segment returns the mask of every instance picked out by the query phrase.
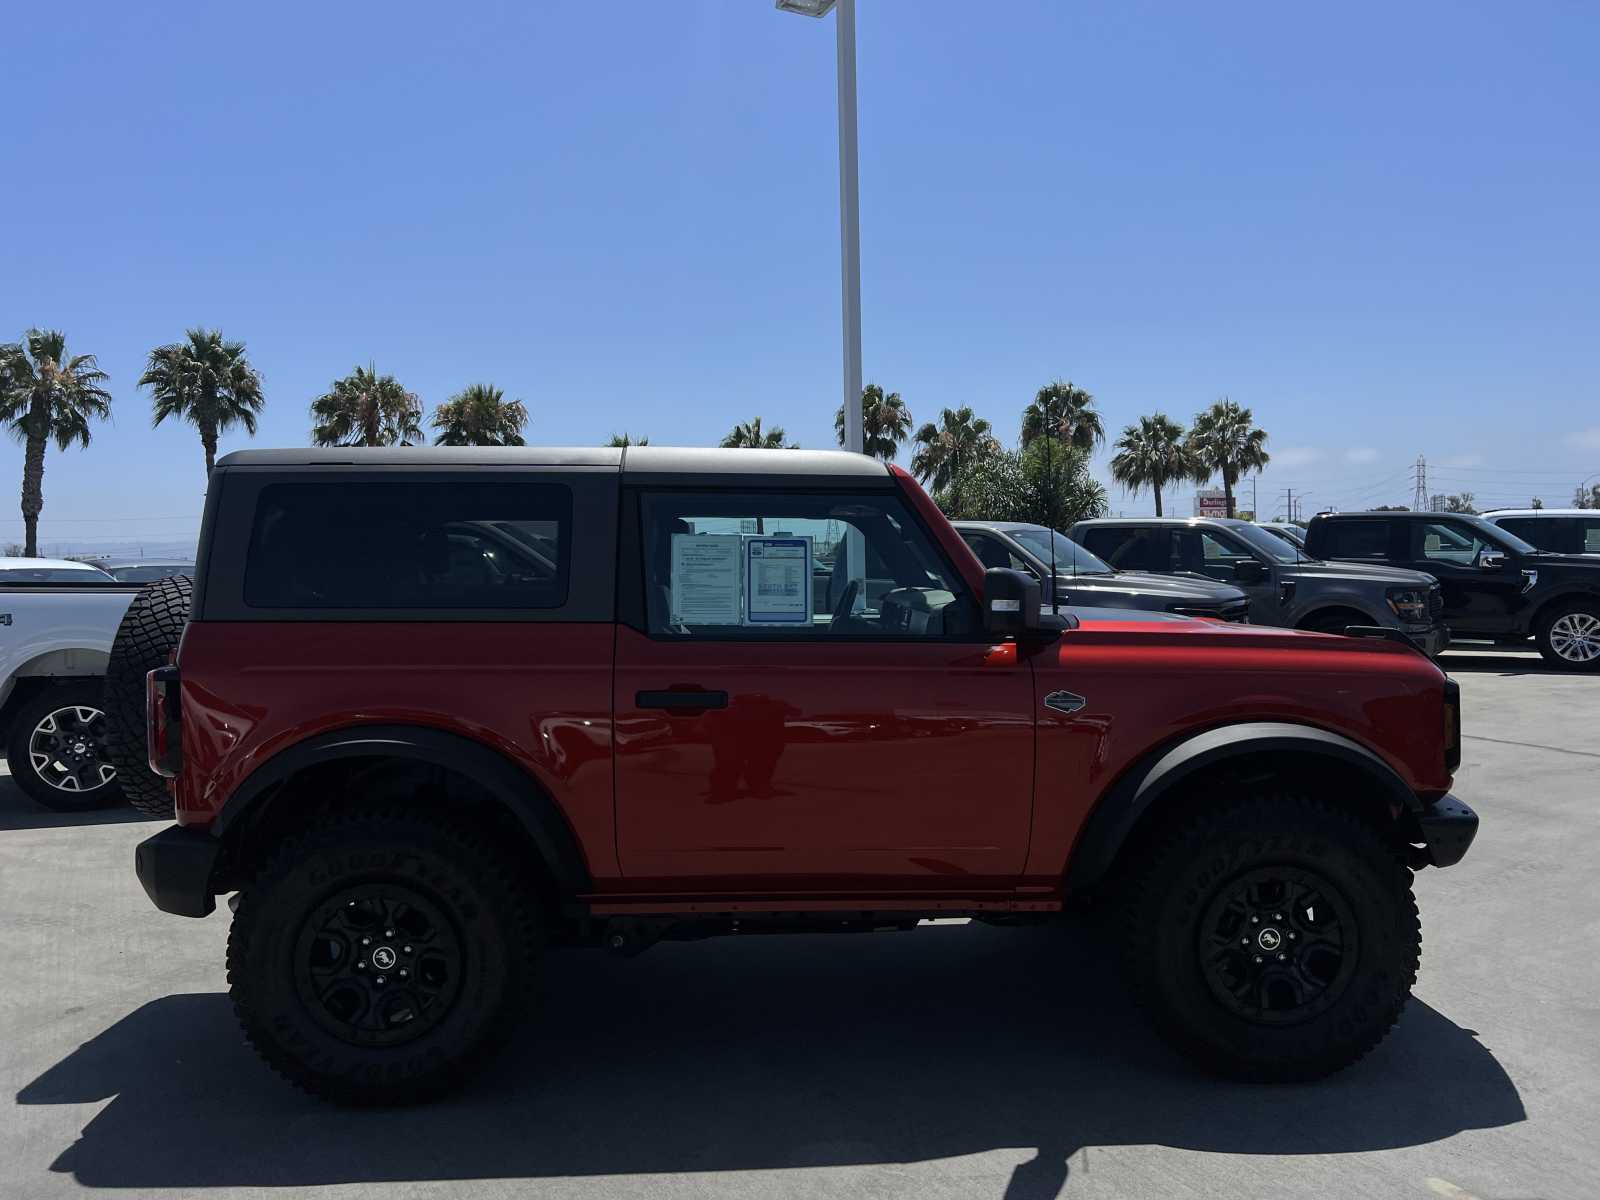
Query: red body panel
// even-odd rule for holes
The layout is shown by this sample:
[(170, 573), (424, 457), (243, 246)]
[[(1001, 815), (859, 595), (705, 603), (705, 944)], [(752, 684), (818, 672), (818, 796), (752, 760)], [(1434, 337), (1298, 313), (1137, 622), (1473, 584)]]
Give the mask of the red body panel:
[(362, 725), (414, 724), (463, 734), (496, 749), (539, 781), (563, 809), (597, 881), (615, 877), (611, 747), (611, 665), (614, 628), (604, 624), (439, 622), (251, 623), (195, 622), (188, 626), (178, 655), (182, 690), (184, 768), (176, 782), (177, 817), (181, 824), (206, 825), (241, 782), (273, 755), (315, 734)]
[(1127, 769), (1153, 749), (1215, 726), (1255, 721), (1296, 722), (1344, 735), (1380, 755), (1415, 792), (1444, 792), (1451, 782), (1443, 761), (1443, 673), (1424, 656), (1390, 642), (1194, 620), (1181, 622), (1089, 621), (1031, 656), (1040, 697), (1062, 688), (1085, 697), (1085, 707), (1069, 716), (1039, 706), (1036, 819), (1026, 883), (1058, 883), (1075, 841), (1094, 804)]
[[(631, 885), (645, 890), (940, 889), (1011, 887), (1022, 870), (1028, 847), (1032, 797), (1033, 689), (1030, 670), (1010, 644), (658, 641), (620, 627), (616, 670), (617, 822), (621, 868)], [(725, 710), (690, 714), (637, 708), (637, 692), (689, 687), (728, 692)]]

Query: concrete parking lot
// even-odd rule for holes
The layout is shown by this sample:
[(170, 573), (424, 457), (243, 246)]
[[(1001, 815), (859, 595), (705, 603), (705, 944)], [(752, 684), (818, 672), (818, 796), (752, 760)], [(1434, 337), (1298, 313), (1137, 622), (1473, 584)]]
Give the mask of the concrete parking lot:
[(295, 1093), (260, 1066), (232, 1023), (221, 970), (227, 911), (197, 923), (154, 912), (131, 875), (132, 845), (157, 827), (122, 813), (62, 817), (35, 810), (8, 780), (0, 780), (0, 1089), (0, 1196), (38, 1198), (112, 1187), (140, 1195), (234, 1196), (277, 1187), (348, 1196), (731, 1197), (1370, 1197), (1589, 1198), (1600, 1194), (1600, 929), (1592, 864), (1600, 833), (1599, 681), (1546, 672), (1534, 654), (1483, 651), (1445, 656), (1463, 686), (1466, 740), (1458, 790), (1485, 818), (1477, 847), (1459, 868), (1418, 876), (1426, 948), (1416, 997), (1397, 1031), (1364, 1062), (1319, 1086), (1245, 1087), (1200, 1076), (1151, 1038), (1101, 964), (1096, 939), (1083, 923), (1030, 931), (946, 924), (899, 935), (732, 939), (658, 947), (635, 961), (577, 952), (549, 958), (528, 1035), (466, 1094), (429, 1107), (380, 1113), (334, 1110)]

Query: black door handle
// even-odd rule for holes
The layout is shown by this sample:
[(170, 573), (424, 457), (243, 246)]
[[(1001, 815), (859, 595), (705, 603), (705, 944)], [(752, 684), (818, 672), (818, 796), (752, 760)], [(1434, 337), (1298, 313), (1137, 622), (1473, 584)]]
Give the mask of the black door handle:
[(721, 690), (677, 689), (673, 690), (648, 690), (636, 692), (635, 700), (637, 707), (645, 709), (661, 709), (683, 711), (702, 711), (716, 709), (725, 709), (728, 705), (728, 692)]

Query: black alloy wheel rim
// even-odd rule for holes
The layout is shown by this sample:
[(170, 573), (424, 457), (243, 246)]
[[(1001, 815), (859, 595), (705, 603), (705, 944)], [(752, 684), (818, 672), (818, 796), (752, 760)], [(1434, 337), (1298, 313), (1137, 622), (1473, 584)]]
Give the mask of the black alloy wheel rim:
[(309, 1014), (323, 1029), (352, 1046), (380, 1048), (409, 1043), (437, 1027), (453, 1008), (463, 984), (464, 960), (460, 935), (439, 904), (426, 893), (405, 884), (373, 883), (342, 889), (317, 907), (306, 920), (294, 948), (294, 973), (298, 993)]
[(28, 742), (29, 762), (39, 779), (55, 790), (78, 794), (93, 792), (112, 783), (116, 775), (116, 768), (107, 761), (105, 747), (106, 719), (103, 711), (87, 705), (67, 705), (44, 715), (34, 727)]
[(1244, 873), (1221, 886), (1203, 914), (1198, 931), (1198, 951), (1202, 972), (1213, 995), (1230, 1013), (1254, 1024), (1285, 1026), (1309, 1020), (1333, 1005), (1347, 988), (1359, 957), (1356, 921), (1347, 900), (1331, 882), (1312, 870), (1284, 865), (1261, 868)]

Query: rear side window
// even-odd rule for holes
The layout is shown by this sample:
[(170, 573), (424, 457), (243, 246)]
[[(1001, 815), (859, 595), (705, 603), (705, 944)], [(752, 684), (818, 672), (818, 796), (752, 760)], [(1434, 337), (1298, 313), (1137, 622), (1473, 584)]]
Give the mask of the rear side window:
[(1381, 520), (1327, 521), (1321, 553), (1324, 557), (1336, 559), (1386, 559), (1389, 555), (1389, 541), (1388, 522)]
[(243, 598), (249, 607), (373, 610), (526, 609), (558, 608), (566, 601), (572, 504), (569, 488), (554, 484), (422, 482), (306, 482), (267, 485), (261, 492), (254, 517)]
[(1594, 519), (1584, 519), (1580, 521), (1581, 533), (1580, 550), (1584, 553), (1600, 553), (1600, 520)]
[(1170, 571), (1170, 538), (1167, 529), (1113, 526), (1088, 528), (1078, 541), (1114, 569), (1163, 573)]

